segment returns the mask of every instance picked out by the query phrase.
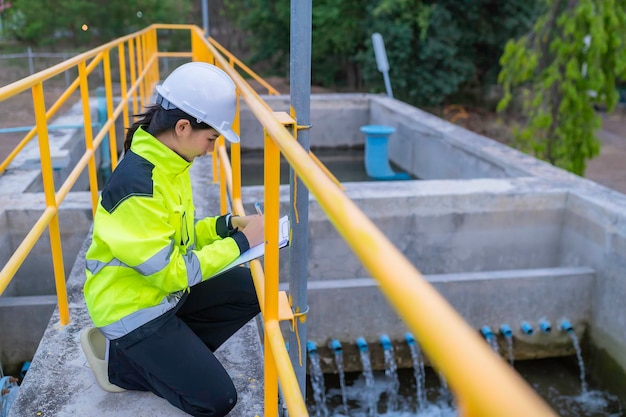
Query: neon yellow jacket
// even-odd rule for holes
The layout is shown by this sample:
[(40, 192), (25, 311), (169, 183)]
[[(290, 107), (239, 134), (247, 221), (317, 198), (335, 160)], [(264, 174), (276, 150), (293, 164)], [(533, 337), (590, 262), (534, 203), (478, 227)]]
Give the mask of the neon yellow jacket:
[(94, 220), (93, 239), (86, 255), (86, 282), (84, 288), (85, 301), (94, 324), (110, 339), (118, 338), (166, 312), (175, 306), (185, 289), (208, 278), (250, 247), (244, 234), (229, 227), (230, 215), (195, 220), (189, 171), (191, 164), (139, 127), (134, 136), (132, 145), (102, 190)]

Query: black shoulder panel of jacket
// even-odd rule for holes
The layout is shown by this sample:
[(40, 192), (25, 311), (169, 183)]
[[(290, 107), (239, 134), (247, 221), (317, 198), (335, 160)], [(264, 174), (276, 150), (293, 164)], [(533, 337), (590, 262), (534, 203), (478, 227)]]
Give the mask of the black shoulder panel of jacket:
[(104, 187), (102, 193), (102, 197), (101, 204), (110, 214), (126, 199), (133, 196), (142, 196), (151, 197), (153, 194), (153, 186), (152, 173), (154, 165), (142, 157), (129, 150), (114, 171)]

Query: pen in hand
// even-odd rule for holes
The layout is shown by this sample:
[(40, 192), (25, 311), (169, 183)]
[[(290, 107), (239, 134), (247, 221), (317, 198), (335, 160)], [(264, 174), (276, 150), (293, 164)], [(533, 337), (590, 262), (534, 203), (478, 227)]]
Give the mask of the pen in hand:
[(257, 214), (262, 215), (263, 215), (263, 214), (260, 204), (257, 202), (255, 202), (254, 205), (255, 209), (257, 213)]

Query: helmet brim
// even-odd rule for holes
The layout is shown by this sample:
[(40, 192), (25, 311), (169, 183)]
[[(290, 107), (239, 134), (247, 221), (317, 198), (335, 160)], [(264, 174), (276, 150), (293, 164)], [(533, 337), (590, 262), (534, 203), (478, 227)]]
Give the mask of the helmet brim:
[(216, 129), (219, 133), (225, 137), (225, 139), (231, 143), (239, 143), (240, 139), (238, 135), (231, 129), (227, 130), (222, 130)]

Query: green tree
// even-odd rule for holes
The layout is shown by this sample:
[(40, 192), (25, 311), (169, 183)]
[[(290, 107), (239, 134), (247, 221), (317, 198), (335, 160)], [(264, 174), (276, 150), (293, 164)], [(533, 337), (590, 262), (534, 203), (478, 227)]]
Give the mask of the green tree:
[[(384, 91), (382, 76), (377, 70), (370, 36), (376, 31), (383, 35), (390, 64), (390, 74), (395, 95), (400, 99), (416, 105), (435, 105), (464, 90), (476, 90), (480, 96), (485, 85), (495, 84), (499, 68), (498, 60), (508, 39), (518, 36), (530, 29), (534, 18), (537, 0), (410, 0), (316, 0), (312, 6), (312, 79), (314, 83), (329, 86)], [(249, 33), (248, 42), (252, 52), (250, 59), (252, 63), (266, 61), (275, 73), (285, 75), (288, 69), (290, 9), (290, 0), (232, 0), (227, 3), (228, 16)]]
[[(312, 69), (312, 81), (316, 84), (337, 86), (342, 84), (355, 83), (358, 78), (356, 64), (354, 60), (355, 52), (363, 45), (363, 32), (361, 26), (365, 12), (361, 0), (316, 0), (312, 6), (312, 49), (311, 53)], [(248, 44), (252, 52), (249, 60), (253, 63), (264, 62), (268, 63), (273, 73), (283, 75), (288, 73), (290, 42), (290, 0), (233, 0), (225, 3), (228, 16), (234, 20), (238, 26), (248, 33)], [(243, 9), (247, 13), (240, 13)]]
[[(395, 97), (416, 105), (431, 106), (454, 100), (465, 101), (470, 99), (481, 104), (487, 88), (496, 83), (499, 70), (498, 60), (508, 40), (522, 34), (532, 27), (532, 22), (537, 12), (536, 0), (519, 1), (513, 0), (436, 0), (421, 1), (399, 0), (384, 0), (371, 3), (366, 26), (371, 33), (378, 32), (383, 35), (390, 65), (390, 75)], [(380, 91), (383, 87), (381, 74), (377, 72), (371, 44), (368, 39), (365, 51), (359, 55), (366, 84)]]
[[(51, 46), (61, 43), (67, 38), (76, 46), (97, 45), (140, 29), (153, 23), (178, 23), (185, 22), (191, 8), (191, 2), (174, 0), (74, 0), (51, 2), (44, 0), (13, 0), (11, 8), (7, 10), (7, 31), (12, 37), (30, 44)], [(82, 29), (85, 24), (87, 30)]]
[(517, 147), (555, 165), (579, 175), (584, 175), (587, 160), (597, 155), (601, 147), (595, 133), (601, 126), (601, 118), (593, 107), (600, 106), (612, 111), (618, 100), (616, 80), (622, 79), (626, 70), (626, 0), (545, 0), (545, 12), (537, 21), (531, 32), (517, 40), (510, 40), (501, 59), (502, 69), (498, 79), (504, 88), (504, 95), (497, 108), (502, 111), (513, 103), (520, 102), (525, 121), (515, 132)]

